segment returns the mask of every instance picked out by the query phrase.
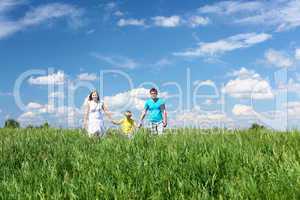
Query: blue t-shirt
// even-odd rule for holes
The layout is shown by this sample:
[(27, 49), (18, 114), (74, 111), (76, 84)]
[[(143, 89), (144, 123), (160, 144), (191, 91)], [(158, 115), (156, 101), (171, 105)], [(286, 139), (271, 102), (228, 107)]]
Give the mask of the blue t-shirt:
[(161, 122), (163, 119), (161, 107), (165, 104), (165, 101), (163, 99), (159, 98), (158, 98), (156, 102), (152, 99), (150, 99), (146, 100), (144, 108), (145, 109), (149, 112), (149, 114), (148, 118), (150, 122)]

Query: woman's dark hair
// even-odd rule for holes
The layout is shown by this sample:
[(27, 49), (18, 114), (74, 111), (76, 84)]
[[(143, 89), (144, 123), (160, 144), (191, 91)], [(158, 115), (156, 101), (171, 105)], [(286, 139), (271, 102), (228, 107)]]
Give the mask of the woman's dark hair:
[(153, 92), (158, 93), (157, 89), (155, 88), (151, 88), (150, 91), (151, 94)]
[(93, 100), (92, 95), (94, 93), (96, 93), (98, 97), (97, 100), (99, 101), (100, 100), (99, 95), (97, 91), (92, 91), (89, 96), (89, 101)]

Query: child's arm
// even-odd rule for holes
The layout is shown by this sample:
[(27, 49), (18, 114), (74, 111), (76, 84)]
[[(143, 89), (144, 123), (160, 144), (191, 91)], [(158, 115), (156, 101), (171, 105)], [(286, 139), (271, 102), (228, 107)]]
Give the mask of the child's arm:
[(118, 121), (112, 120), (111, 121), (113, 124), (118, 125), (122, 124), (122, 120)]
[(134, 120), (133, 128), (135, 129), (139, 128), (139, 126)]

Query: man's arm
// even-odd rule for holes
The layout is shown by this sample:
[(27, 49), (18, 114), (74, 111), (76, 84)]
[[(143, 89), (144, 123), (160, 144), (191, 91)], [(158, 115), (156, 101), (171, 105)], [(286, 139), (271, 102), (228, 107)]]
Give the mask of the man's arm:
[(145, 109), (141, 112), (143, 113), (141, 114), (139, 123), (138, 127), (141, 127), (142, 125), (142, 123), (147, 113), (147, 109)]
[(163, 114), (163, 126), (166, 127), (167, 125), (167, 113), (165, 104), (164, 103), (161, 107), (161, 110)]

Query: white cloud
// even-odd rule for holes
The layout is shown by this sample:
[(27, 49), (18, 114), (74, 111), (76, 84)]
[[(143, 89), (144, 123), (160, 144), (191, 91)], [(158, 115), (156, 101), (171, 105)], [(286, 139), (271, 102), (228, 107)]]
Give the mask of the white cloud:
[(32, 125), (36, 126), (40, 125), (44, 122), (46, 121), (44, 117), (38, 113), (32, 111), (28, 111), (23, 113), (16, 119), (20, 122), (21, 126), (26, 127), (24, 126)]
[(236, 106), (235, 104), (232, 110), (232, 113), (236, 116), (249, 117), (253, 117), (257, 114), (256, 113), (252, 107), (250, 106), (240, 104), (236, 104)]
[(255, 33), (245, 33), (243, 34), (239, 34), (223, 39), (213, 42), (206, 42), (208, 43), (203, 42), (199, 43), (197, 48), (191, 49), (186, 50), (186, 51), (174, 53), (174, 55), (179, 56), (191, 57), (206, 56), (211, 56), (231, 51), (242, 48), (247, 48), (270, 39), (272, 37), (270, 34), (262, 33), (259, 34)]
[(119, 10), (118, 10), (114, 12), (114, 15), (119, 17), (124, 16), (124, 13)]
[(256, 11), (260, 9), (263, 5), (263, 3), (258, 1), (220, 1), (210, 5), (206, 5), (202, 7), (199, 8), (199, 12), (209, 14), (207, 13), (223, 15), (224, 14), (228, 15), (231, 14), (245, 12)]
[(256, 71), (252, 70), (249, 70), (244, 67), (243, 67), (241, 68), (239, 69), (241, 70), (236, 70), (230, 73), (228, 73), (229, 76), (234, 77), (239, 77), (241, 79), (245, 79), (250, 77), (254, 78), (258, 78), (261, 76), (258, 74), (254, 72)]
[(44, 107), (45, 106), (35, 102), (29, 102), (31, 103), (28, 103), (26, 108), (29, 110), (31, 110), (34, 109), (32, 110), (40, 109)]
[(64, 73), (65, 72), (59, 71), (56, 73), (51, 74), (44, 76), (35, 77), (30, 77), (28, 80), (29, 83), (33, 85), (44, 85), (53, 84), (57, 85), (65, 83), (66, 77)]
[(9, 9), (9, 8), (13, 9), (17, 4), (10, 0), (6, 0), (0, 3), (0, 11), (2, 8), (2, 12), (0, 12), (0, 39), (7, 37), (17, 32), (25, 29), (29, 27), (39, 25), (45, 22), (56, 19), (62, 18), (66, 18), (71, 26), (76, 27), (81, 26), (81, 21), (80, 17), (82, 16), (82, 10), (74, 6), (69, 4), (57, 3), (51, 3), (33, 8), (26, 12), (24, 16), (18, 19), (13, 21), (7, 18), (5, 11)]
[(17, 6), (25, 3), (27, 1), (23, 0), (17, 0), (19, 1), (13, 0), (1, 0), (0, 3), (0, 14), (8, 12), (12, 9)]
[(53, 98), (64, 99), (65, 95), (63, 92), (53, 92), (49, 94), (48, 97)]
[(189, 26), (194, 28), (199, 26), (203, 26), (209, 24), (210, 22), (209, 18), (205, 17), (197, 16), (191, 16), (190, 18), (189, 16), (187, 23)]
[(91, 29), (85, 32), (87, 33), (85, 34), (89, 35), (95, 33), (95, 29)]
[(85, 81), (95, 81), (97, 79), (97, 75), (94, 73), (89, 73), (91, 74), (87, 73), (82, 73), (78, 75), (77, 78), (78, 80)]
[(120, 19), (117, 24), (117, 25), (121, 27), (128, 26), (145, 26), (145, 21), (142, 19), (138, 20), (140, 19)]
[(298, 95), (300, 95), (300, 82), (295, 80), (292, 78), (289, 79), (287, 84), (285, 83), (279, 83), (278, 89), (279, 88), (283, 89), (285, 88), (287, 89), (289, 93), (294, 93)]
[(179, 112), (169, 116), (170, 120), (170, 125), (173, 126), (179, 127), (188, 126), (204, 128), (221, 127), (223, 127), (223, 125), (228, 126), (232, 126), (233, 122), (233, 120), (228, 116), (224, 113), (223, 113), (216, 111), (203, 111), (198, 109), (194, 109), (189, 111), (187, 110), (183, 110)]
[(224, 86), (223, 91), (224, 92), (229, 95), (236, 98), (244, 98), (263, 99), (270, 99), (274, 97), (271, 86), (269, 85), (268, 81), (265, 80), (261, 78), (259, 74), (255, 73), (254, 71), (250, 71), (244, 68), (242, 68), (238, 71), (233, 72), (233, 74), (237, 76), (236, 77), (235, 79), (231, 80)]
[(95, 53), (90, 54), (99, 60), (103, 61), (109, 64), (113, 67), (129, 69), (133, 69), (137, 67), (138, 65), (138, 63), (134, 60), (126, 57), (120, 56), (105, 56), (101, 54)]
[(1, 92), (0, 90), (0, 96), (11, 96), (14, 95), (10, 92)]
[(296, 49), (295, 52), (295, 58), (296, 60), (300, 60), (300, 49)]
[[(108, 103), (109, 108), (114, 111), (123, 111), (128, 109), (131, 110), (136, 111), (140, 111), (143, 109), (145, 100), (150, 97), (149, 96), (149, 89), (143, 88), (137, 88), (124, 92), (122, 92), (112, 96), (108, 96), (104, 97), (104, 101)], [(159, 96), (163, 98), (167, 98), (168, 94), (169, 93), (163, 92), (159, 92)]]
[(116, 18), (121, 17), (125, 15), (125, 13), (120, 10), (120, 8), (119, 3), (115, 2), (109, 2), (103, 5), (103, 20), (106, 21), (110, 20), (111, 18), (115, 19)]
[(154, 25), (161, 27), (175, 27), (179, 26), (181, 21), (181, 17), (176, 15), (172, 16), (168, 16), (170, 17), (162, 16), (157, 16), (152, 18), (153, 22), (154, 20)]
[(154, 62), (154, 66), (160, 67), (170, 65), (172, 64), (172, 61), (170, 59), (166, 58), (163, 58), (159, 60), (155, 63)]
[(31, 102), (27, 104), (27, 111), (21, 114), (18, 118), (22, 126), (31, 125), (39, 125), (47, 121), (52, 125), (58, 127), (80, 127), (81, 125), (82, 115), (82, 111), (79, 109), (75, 107), (69, 106), (57, 106), (49, 104), (42, 104), (35, 102)]
[(210, 86), (214, 87), (215, 86), (215, 82), (211, 80), (203, 80), (205, 81), (201, 80), (197, 80), (196, 82), (195, 80), (193, 84), (196, 85), (201, 85)]
[(291, 59), (286, 55), (283, 52), (274, 50), (272, 49), (268, 49), (265, 54), (265, 58), (267, 63), (278, 67), (291, 67), (293, 64), (293, 60)]
[(288, 102), (288, 104), (286, 106), (288, 113), (289, 118), (296, 119), (300, 119), (300, 102), (298, 101), (290, 101), (292, 102)]
[(284, 0), (264, 1), (260, 1), (223, 1), (202, 7), (199, 10), (200, 12), (205, 13), (221, 15), (229, 15), (232, 17), (226, 19), (232, 21), (235, 23), (248, 25), (253, 24), (253, 25), (268, 26), (274, 27), (278, 31), (283, 31), (291, 29), (300, 26), (300, 0)]
[(105, 9), (110, 10), (114, 10), (112, 9), (118, 8), (118, 6), (116, 2), (109, 2), (105, 5)]
[[(207, 25), (210, 23), (210, 19), (207, 17), (203, 17), (198, 15), (186, 16), (172, 15), (174, 16), (156, 16), (151, 18), (151, 20), (149, 19), (138, 19), (132, 18), (126, 19), (122, 18), (118, 20), (117, 24), (119, 27), (132, 26), (154, 27), (172, 28), (180, 26), (185, 26), (189, 27), (194, 28)], [(120, 13), (118, 14), (122, 14), (124, 13)]]

